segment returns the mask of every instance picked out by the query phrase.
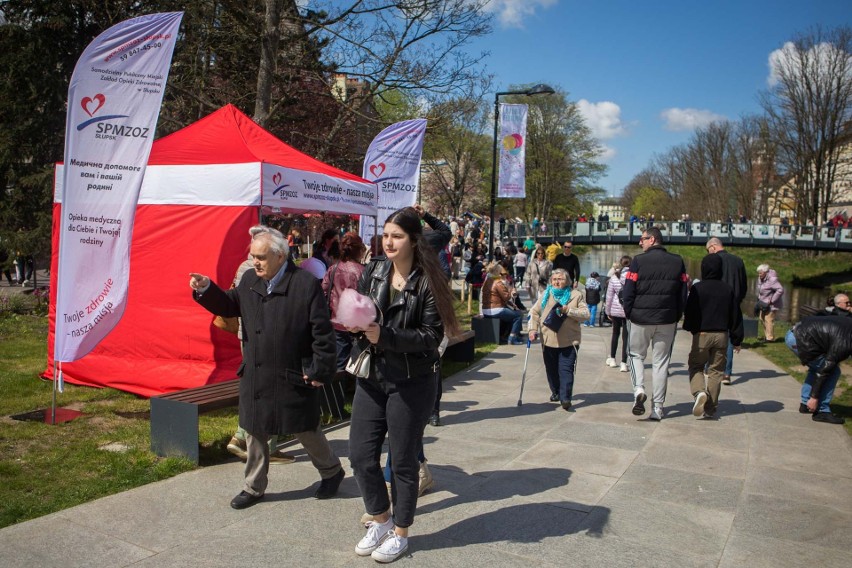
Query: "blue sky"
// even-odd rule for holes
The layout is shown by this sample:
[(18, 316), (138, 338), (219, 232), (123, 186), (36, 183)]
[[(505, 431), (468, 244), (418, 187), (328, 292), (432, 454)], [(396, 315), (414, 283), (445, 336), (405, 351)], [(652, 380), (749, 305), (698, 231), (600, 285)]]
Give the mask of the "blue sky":
[(490, 7), (495, 13), (494, 33), (473, 43), (472, 51), (491, 51), (486, 63), (489, 71), (495, 75), (495, 89), (506, 90), (512, 85), (543, 82), (567, 91), (571, 100), (578, 101), (590, 127), (606, 149), (607, 176), (599, 183), (611, 195), (618, 195), (631, 178), (648, 165), (652, 157), (688, 140), (695, 127), (720, 118), (736, 119), (745, 114), (759, 113), (758, 93), (768, 87), (770, 53), (816, 24), (828, 28), (852, 24), (852, 3), (848, 0), (765, 0), (715, 1), (621, 0), (592, 2), (575, 0), (492, 0)]

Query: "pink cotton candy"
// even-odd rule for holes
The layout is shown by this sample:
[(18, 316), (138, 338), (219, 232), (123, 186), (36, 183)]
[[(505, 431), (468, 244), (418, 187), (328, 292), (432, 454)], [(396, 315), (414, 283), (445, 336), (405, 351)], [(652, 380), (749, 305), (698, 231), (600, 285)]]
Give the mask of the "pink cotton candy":
[(376, 306), (372, 299), (359, 293), (352, 288), (343, 290), (337, 303), (336, 316), (332, 321), (343, 325), (348, 328), (359, 328), (363, 329), (376, 320)]

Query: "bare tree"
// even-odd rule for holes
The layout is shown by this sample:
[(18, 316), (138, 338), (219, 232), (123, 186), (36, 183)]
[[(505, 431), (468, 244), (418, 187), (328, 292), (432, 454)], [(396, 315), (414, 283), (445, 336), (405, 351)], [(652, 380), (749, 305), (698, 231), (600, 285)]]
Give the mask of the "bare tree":
[(761, 95), (761, 103), (768, 118), (773, 139), (777, 146), (777, 160), (793, 198), (798, 218), (803, 221), (826, 222), (828, 215), (828, 208), (835, 196), (837, 168), (841, 158), (841, 148), (844, 129), (852, 117), (852, 28), (843, 27), (828, 31), (818, 29), (785, 44), (771, 59), (773, 85)]
[(424, 153), (424, 172), (422, 188), (423, 194), (433, 206), (457, 217), (465, 209), (484, 207), (488, 201), (484, 197), (487, 179), (485, 175), (490, 168), (490, 155), (491, 141), (483, 132), (487, 130), (489, 120), (488, 105), (483, 100), (470, 97), (448, 101), (433, 108), (430, 114), (436, 118), (434, 126), (430, 128)]

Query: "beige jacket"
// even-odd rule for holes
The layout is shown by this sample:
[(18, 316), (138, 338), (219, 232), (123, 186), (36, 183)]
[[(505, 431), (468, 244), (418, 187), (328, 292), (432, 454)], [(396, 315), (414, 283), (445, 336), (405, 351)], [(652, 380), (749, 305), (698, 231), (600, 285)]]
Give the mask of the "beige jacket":
[(540, 301), (535, 302), (530, 311), (531, 319), (528, 329), (533, 330), (540, 334), (543, 345), (547, 347), (571, 347), (574, 341), (581, 342), (581, 336), (580, 323), (589, 319), (590, 313), (582, 290), (573, 290), (568, 304), (563, 307), (569, 317), (561, 326), (558, 333), (543, 325), (541, 323), (557, 304), (552, 295), (543, 310)]

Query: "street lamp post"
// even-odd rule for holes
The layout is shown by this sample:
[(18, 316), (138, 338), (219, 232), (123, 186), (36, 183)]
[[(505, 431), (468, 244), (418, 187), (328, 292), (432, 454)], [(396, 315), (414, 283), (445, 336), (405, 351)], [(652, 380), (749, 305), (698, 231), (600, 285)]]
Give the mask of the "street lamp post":
[(488, 237), (489, 241), (488, 246), (488, 256), (489, 262), (493, 260), (494, 256), (494, 222), (497, 193), (497, 171), (498, 163), (497, 159), (499, 114), (499, 100), (500, 96), (514, 95), (521, 95), (532, 96), (542, 94), (551, 94), (555, 93), (553, 88), (545, 84), (538, 84), (523, 91), (508, 91), (495, 93), (494, 106), (494, 130), (492, 164), (492, 170), (489, 227)]

